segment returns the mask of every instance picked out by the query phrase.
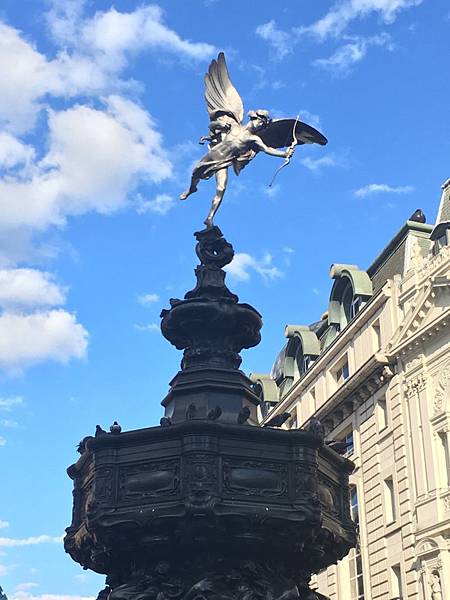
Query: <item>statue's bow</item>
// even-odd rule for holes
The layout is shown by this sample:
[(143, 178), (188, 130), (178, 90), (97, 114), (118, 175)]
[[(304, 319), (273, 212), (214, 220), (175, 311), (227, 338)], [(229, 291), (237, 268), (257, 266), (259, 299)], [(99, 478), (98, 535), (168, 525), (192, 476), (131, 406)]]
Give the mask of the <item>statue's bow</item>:
[(295, 120), (292, 133), (292, 141), (288, 149), (289, 154), (282, 165), (276, 170), (268, 187), (272, 187), (279, 172), (290, 163), (294, 150), (298, 143), (296, 135), (296, 126), (299, 121), (299, 113)]

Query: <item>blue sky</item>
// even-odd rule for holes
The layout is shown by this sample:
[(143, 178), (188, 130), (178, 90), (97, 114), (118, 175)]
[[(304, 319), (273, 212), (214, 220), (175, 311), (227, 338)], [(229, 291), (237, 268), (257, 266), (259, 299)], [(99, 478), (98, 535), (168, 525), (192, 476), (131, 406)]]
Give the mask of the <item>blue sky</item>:
[(290, 166), (282, 171), (271, 191), (267, 185), (281, 160), (261, 155), (237, 178), (233, 177), (216, 221), (238, 253), (228, 278), (229, 286), (264, 315), (263, 343), (243, 355), (245, 371), (267, 372), (282, 343), (285, 323), (307, 324), (318, 319), (326, 307), (331, 284), (328, 273), (332, 262), (348, 262), (366, 268), (416, 208), (422, 208), (431, 223), (435, 219), (442, 182), (450, 176), (449, 78), (450, 6), (445, 0), (339, 0), (332, 2), (206, 0), (152, 4), (130, 0), (54, 0), (2, 0), (0, 15), (0, 583), (14, 600), (67, 600), (94, 596), (104, 583), (102, 577), (82, 571), (62, 550), (60, 538), (71, 517), (71, 483), (64, 471), (76, 458), (75, 444), (99, 424), (107, 428), (116, 418), (126, 430), (159, 423), (160, 403), (182, 357), (158, 333), (159, 311), (194, 285), (195, 258), (192, 232), (201, 228), (213, 191), (213, 182), (202, 182), (198, 193), (182, 203), (176, 199), (189, 180), (190, 168), (203, 152), (196, 140), (207, 132), (208, 121), (203, 98), (203, 74), (220, 49), (226, 53), (232, 78), (247, 108), (268, 108), (274, 116), (297, 116), (319, 128), (329, 139), (328, 147), (299, 147)]

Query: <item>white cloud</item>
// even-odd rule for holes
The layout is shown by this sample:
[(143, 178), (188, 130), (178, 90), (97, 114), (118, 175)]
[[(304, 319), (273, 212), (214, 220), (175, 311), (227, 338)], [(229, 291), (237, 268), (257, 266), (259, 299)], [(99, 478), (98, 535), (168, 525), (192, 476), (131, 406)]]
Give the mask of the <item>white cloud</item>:
[(112, 95), (104, 99), (106, 110), (98, 110), (84, 106), (76, 106), (67, 110), (49, 113), (49, 151), (42, 161), (36, 164), (31, 178), (8, 177), (0, 180), (0, 230), (24, 227), (44, 229), (52, 225), (64, 225), (67, 216), (93, 211), (105, 214), (113, 212), (126, 204), (129, 192), (141, 181), (159, 182), (170, 176), (172, 167), (161, 144), (161, 136), (156, 131), (150, 115), (134, 103), (121, 97)]
[(279, 194), (281, 188), (278, 184), (274, 184), (276, 185), (262, 187), (262, 190), (263, 194), (269, 198), (273, 198)]
[(4, 520), (0, 520), (0, 529), (4, 529), (9, 527), (9, 522)]
[(38, 587), (38, 584), (34, 582), (23, 582), (25, 583), (18, 584), (15, 589), (16, 592), (20, 591), (24, 591)]
[[(172, 175), (172, 166), (157, 127), (150, 114), (135, 102), (124, 97), (128, 90), (139, 90), (139, 84), (123, 79), (129, 58), (145, 51), (168, 53), (186, 62), (206, 60), (216, 51), (212, 45), (184, 39), (166, 25), (163, 11), (157, 6), (144, 4), (130, 13), (116, 10), (98, 11), (90, 18), (84, 15), (85, 0), (53, 0), (47, 19), (48, 29), (56, 43), (56, 51), (44, 53), (16, 29), (0, 21), (0, 169), (0, 309), (0, 368), (15, 372), (44, 360), (67, 361), (71, 358), (85, 356), (88, 334), (73, 314), (61, 309), (50, 309), (64, 304), (66, 291), (58, 285), (50, 273), (15, 267), (33, 252), (34, 234), (54, 226), (63, 226), (69, 217), (93, 211), (108, 214), (127, 206), (139, 185), (157, 184)], [(140, 207), (144, 211), (166, 214), (174, 201), (162, 193)], [(22, 137), (33, 128), (40, 115), (44, 130), (35, 148)], [(0, 408), (11, 409), (0, 398)]]
[(1, 436), (0, 437), (0, 447), (4, 447), (5, 446), (7, 442), (5, 438)]
[(139, 331), (159, 333), (161, 330), (159, 325), (155, 323), (152, 323), (144, 325), (136, 324), (135, 323), (134, 328)]
[(256, 33), (259, 37), (268, 42), (272, 46), (276, 53), (276, 57), (279, 59), (283, 58), (293, 50), (293, 42), (291, 33), (284, 31), (277, 27), (275, 21), (272, 20), (262, 25), (261, 25), (256, 28)]
[[(0, 426), (7, 428), (14, 428), (18, 427), (18, 423), (16, 421), (9, 419), (1, 419), (0, 422)], [(0, 521), (0, 530), (2, 527), (2, 521)]]
[(150, 200), (143, 200), (142, 198), (138, 198), (137, 212), (140, 214), (144, 214), (148, 212), (152, 212), (157, 214), (164, 215), (168, 213), (174, 205), (174, 199), (170, 195), (162, 193), (164, 194), (158, 194), (154, 199)]
[(321, 18), (309, 26), (297, 29), (298, 33), (303, 33), (307, 32), (312, 34), (321, 40), (331, 36), (337, 36), (343, 33), (352, 21), (366, 17), (373, 13), (377, 13), (382, 20), (387, 24), (394, 22), (399, 12), (410, 7), (417, 6), (422, 3), (422, 0), (344, 0), (336, 2), (332, 8)]
[(65, 301), (65, 293), (53, 280), (53, 276), (49, 273), (27, 268), (20, 268), (16, 269), (0, 269), (0, 307), (4, 308), (8, 308), (44, 306), (51, 306), (63, 304)]
[(317, 159), (314, 159), (308, 156), (301, 159), (300, 162), (303, 166), (312, 171), (315, 172), (319, 170), (324, 167), (331, 167), (342, 166), (342, 164), (334, 157), (330, 155), (326, 155), (321, 157)]
[[(324, 16), (308, 26), (293, 27), (287, 31), (278, 27), (274, 20), (268, 22), (257, 27), (256, 31), (257, 35), (269, 43), (276, 53), (277, 58), (283, 58), (292, 51), (305, 35), (312, 35), (318, 42), (322, 42), (331, 37), (337, 37), (343, 35), (348, 28), (354, 21), (369, 17), (373, 14), (378, 15), (382, 22), (388, 25), (394, 22), (401, 11), (421, 4), (423, 0), (338, 0)], [(371, 43), (355, 42), (347, 44), (340, 48), (328, 59), (320, 59), (315, 63), (324, 66), (328, 66), (327, 61), (333, 61), (337, 68), (344, 63), (348, 65), (353, 64), (365, 56), (368, 45), (386, 45), (375, 42), (378, 36), (374, 36)]]
[(146, 305), (154, 303), (160, 300), (158, 294), (154, 293), (147, 293), (139, 296), (138, 297), (138, 302), (143, 305)]
[(29, 537), (27, 538), (10, 538), (0, 537), (0, 547), (5, 547), (9, 548), (14, 547), (20, 547), (33, 545), (37, 545), (45, 543), (56, 543), (61, 544), (62, 542), (63, 536), (51, 536), (44, 534), (42, 535)]
[(0, 397), (0, 409), (6, 410), (7, 411), (11, 411), (12, 407), (20, 405), (23, 403), (23, 398), (19, 396), (15, 396), (17, 397)]
[(142, 51), (146, 49), (157, 49), (180, 55), (190, 59), (201, 60), (209, 58), (215, 53), (215, 47), (206, 43), (197, 43), (184, 40), (174, 31), (168, 28), (163, 22), (163, 12), (161, 8), (155, 5), (141, 6), (131, 13), (122, 13), (113, 8), (106, 12), (97, 12), (92, 20), (82, 23), (80, 30), (80, 40), (84, 47), (90, 48), (96, 52), (100, 52), (106, 57), (120, 65), (125, 61), (125, 53)]
[(272, 257), (268, 252), (259, 260), (246, 253), (236, 253), (231, 263), (223, 268), (232, 278), (238, 281), (248, 281), (251, 276), (251, 271), (255, 271), (257, 273), (265, 280), (274, 280), (283, 276), (282, 272), (277, 267), (272, 264)]
[(53, 8), (47, 15), (49, 29), (57, 43), (61, 48), (54, 58), (48, 58), (24, 38), (18, 30), (0, 22), (0, 68), (2, 72), (0, 83), (0, 123), (17, 132), (23, 132), (34, 126), (38, 114), (50, 97), (63, 97), (68, 98), (83, 94), (96, 95), (124, 84), (119, 79), (120, 72), (126, 67), (128, 55), (147, 50), (165, 51), (188, 60), (206, 60), (214, 54), (215, 48), (211, 44), (192, 42), (184, 39), (164, 24), (163, 11), (157, 6), (152, 5), (142, 6), (130, 13), (121, 13), (113, 8), (104, 12), (97, 11), (91, 19), (83, 17), (83, 1), (53, 1)]
[(4, 565), (0, 564), (0, 576), (6, 576), (11, 571), (15, 568), (15, 565)]
[(414, 191), (414, 187), (409, 185), (393, 187), (387, 184), (383, 184), (373, 183), (374, 184), (369, 184), (356, 190), (354, 193), (355, 197), (363, 198), (373, 194), (379, 193), (383, 193), (404, 194)]
[(24, 144), (14, 136), (4, 131), (0, 133), (0, 169), (9, 169), (18, 165), (28, 165), (35, 158), (35, 150), (31, 146)]
[(84, 583), (88, 580), (88, 576), (86, 573), (82, 573), (80, 574), (76, 574), (74, 577), (74, 579), (80, 583)]
[(394, 48), (390, 41), (390, 36), (384, 32), (382, 34), (365, 38), (361, 37), (355, 38), (350, 42), (340, 47), (328, 58), (316, 59), (313, 64), (330, 70), (335, 74), (346, 74), (352, 66), (363, 59), (366, 55), (369, 48), (373, 46), (384, 46), (391, 50)]
[(0, 315), (0, 367), (11, 373), (21, 372), (23, 368), (48, 360), (64, 363), (68, 362), (71, 358), (81, 358), (85, 356), (87, 347), (88, 333), (82, 325), (76, 322), (76, 317), (63, 309), (39, 312), (27, 315), (10, 313), (6, 312)]
[(56, 594), (32, 594), (28, 592), (23, 590), (20, 590), (9, 596), (9, 600), (95, 600), (95, 597), (74, 595)]

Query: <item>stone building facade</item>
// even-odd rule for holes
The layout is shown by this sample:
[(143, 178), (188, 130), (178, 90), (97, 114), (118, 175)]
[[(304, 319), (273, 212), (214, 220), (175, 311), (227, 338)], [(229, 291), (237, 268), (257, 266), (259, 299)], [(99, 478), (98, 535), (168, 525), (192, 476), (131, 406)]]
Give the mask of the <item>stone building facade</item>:
[(357, 466), (351, 478), (350, 499), (352, 514), (359, 527), (359, 545), (341, 562), (318, 575), (315, 583), (319, 591), (334, 600), (450, 600), (450, 179), (444, 185), (436, 226), (426, 224), (420, 210), (415, 212), (367, 270), (345, 264), (333, 265), (330, 273), (333, 280), (328, 310), (318, 322), (311, 325), (288, 325), (285, 331), (287, 342), (278, 357), (270, 375), (253, 374), (252, 378), (261, 398), (261, 421), (284, 412), (292, 414), (283, 426), (293, 428), (306, 425), (313, 415), (325, 426), (326, 440), (346, 441), (348, 455)]

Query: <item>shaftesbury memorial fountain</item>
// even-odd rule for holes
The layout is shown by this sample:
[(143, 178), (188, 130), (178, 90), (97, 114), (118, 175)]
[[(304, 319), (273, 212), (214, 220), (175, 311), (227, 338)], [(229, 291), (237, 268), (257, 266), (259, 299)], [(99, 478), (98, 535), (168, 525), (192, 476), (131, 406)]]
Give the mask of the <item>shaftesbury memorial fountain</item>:
[(124, 432), (116, 423), (109, 434), (97, 426), (96, 437), (87, 437), (79, 444), (80, 459), (67, 470), (74, 483), (73, 517), (64, 541), (66, 551), (85, 568), (106, 575), (106, 586), (98, 596), (115, 600), (315, 600), (325, 598), (309, 588), (310, 575), (344, 557), (355, 543), (355, 529), (350, 517), (348, 480), (353, 464), (324, 444), (323, 429), (317, 420), (307, 431), (258, 426), (258, 408), (260, 401), (251, 382), (240, 369), (240, 351), (260, 343), (261, 316), (252, 306), (243, 303), (226, 287), (224, 266), (231, 262), (235, 251), (212, 221), (225, 191), (229, 165), (238, 173), (260, 151), (289, 160), (297, 143), (327, 143), (321, 134), (298, 119), (271, 120), (266, 110), (251, 111), (248, 125), (242, 125), (243, 104), (230, 81), (223, 54), (213, 61), (205, 78), (207, 103), (210, 117), (209, 150), (194, 170), (190, 187), (182, 198), (194, 192), (199, 181), (216, 175), (217, 189), (205, 229), (196, 233), (196, 252), (200, 262), (195, 271), (198, 284), (181, 299), (170, 299), (170, 309), (162, 311), (162, 333), (176, 348), (184, 350), (181, 368), (172, 381), (169, 392), (162, 402), (165, 412), (159, 426)]

